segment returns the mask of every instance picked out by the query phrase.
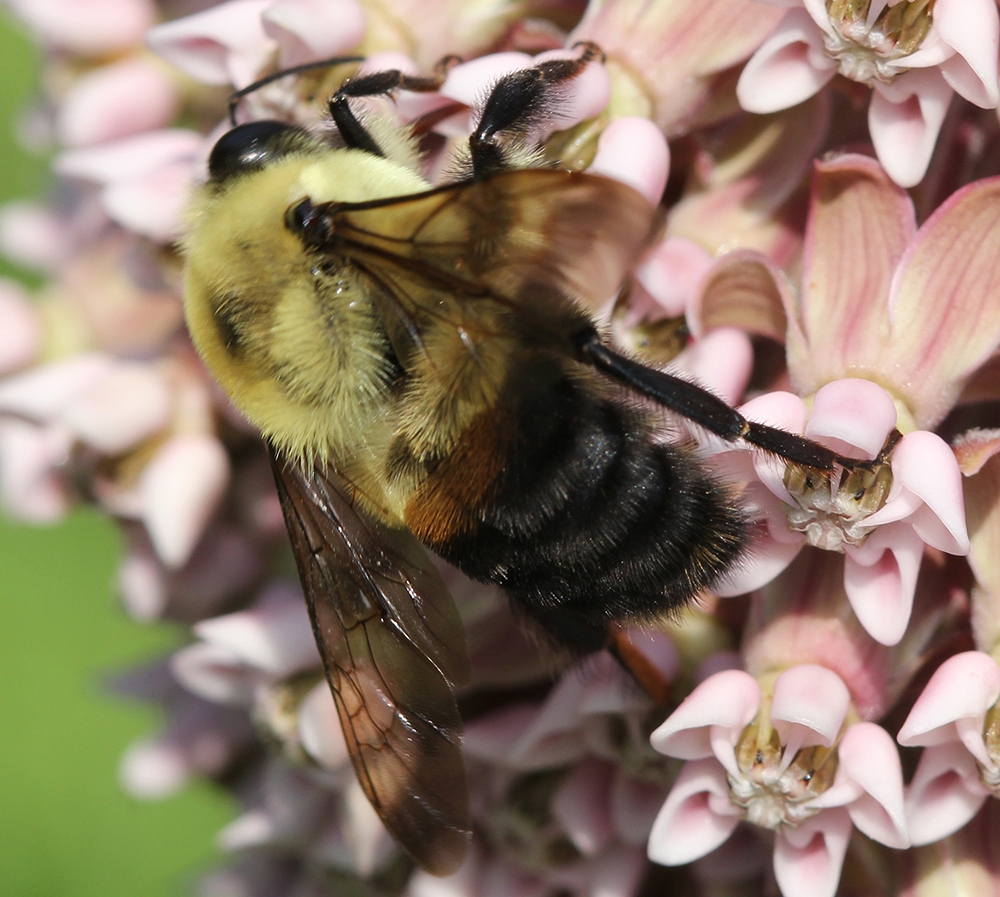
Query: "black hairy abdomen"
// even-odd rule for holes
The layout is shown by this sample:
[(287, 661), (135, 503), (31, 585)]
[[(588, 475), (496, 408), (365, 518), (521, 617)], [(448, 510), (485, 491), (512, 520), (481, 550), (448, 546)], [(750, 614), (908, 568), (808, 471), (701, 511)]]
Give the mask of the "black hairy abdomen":
[(726, 489), (684, 448), (654, 441), (654, 429), (645, 411), (603, 394), (563, 375), (543, 388), (521, 392), (520, 404), (503, 424), (510, 427), (505, 468), (478, 514), (476, 527), (431, 547), (472, 578), (501, 585), (516, 606), (533, 617), (559, 642), (580, 652), (604, 647), (610, 621), (653, 618), (683, 606), (701, 589), (711, 586), (739, 557), (747, 544), (748, 519)]

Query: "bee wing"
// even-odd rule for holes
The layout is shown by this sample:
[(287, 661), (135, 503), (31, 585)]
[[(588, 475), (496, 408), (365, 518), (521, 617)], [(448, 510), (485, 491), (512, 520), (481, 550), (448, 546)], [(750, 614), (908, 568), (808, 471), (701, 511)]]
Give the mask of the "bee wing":
[[(564, 338), (566, 319), (594, 313), (613, 297), (635, 262), (661, 229), (661, 213), (631, 187), (606, 177), (548, 169), (522, 169), (501, 172), (483, 180), (452, 185), (414, 196), (354, 204), (331, 204), (332, 231), (339, 251), (345, 251), (405, 305), (434, 298), (430, 285), (462, 302), (486, 298), (515, 306), (526, 333)], [(423, 288), (410, 288), (405, 282), (409, 277)], [(413, 318), (421, 309), (408, 308), (405, 312)]]
[(454, 872), (465, 857), (471, 832), (465, 772), (460, 750), (461, 722), (453, 689), (470, 677), (462, 624), (448, 591), (423, 549), (411, 534), (382, 525), (353, 505), (345, 485), (333, 471), (315, 469), (306, 473), (270, 452), (279, 495), (317, 641), (357, 776), (366, 794), (389, 831), (425, 869), (440, 876)]

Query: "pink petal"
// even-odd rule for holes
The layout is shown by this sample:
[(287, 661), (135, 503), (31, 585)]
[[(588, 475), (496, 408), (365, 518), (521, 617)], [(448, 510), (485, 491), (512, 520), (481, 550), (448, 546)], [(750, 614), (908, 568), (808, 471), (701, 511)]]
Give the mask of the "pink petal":
[[(720, 597), (730, 597), (755, 591), (771, 582), (789, 566), (803, 547), (805, 540), (801, 534), (794, 534), (795, 538), (791, 540), (777, 540), (769, 533), (755, 535), (749, 555), (734, 569), (728, 572), (717, 586), (716, 590)], [(782, 524), (787, 532), (787, 519), (782, 515)]]
[(102, 66), (85, 73), (75, 81), (60, 105), (56, 125), (58, 138), (65, 146), (76, 147), (105, 143), (131, 135), (166, 127), (174, 120), (179, 108), (180, 100), (175, 82), (161, 64), (144, 57), (129, 57), (121, 61)]
[(27, 292), (17, 282), (0, 277), (0, 375), (5, 375), (26, 366), (35, 360), (41, 348), (41, 323), (36, 310)]
[(965, 98), (985, 108), (995, 108), (1000, 102), (1000, 91), (997, 80), (997, 61), (1000, 50), (1000, 20), (994, 0), (939, 0), (933, 11), (933, 26), (943, 41), (956, 50), (958, 54), (941, 66), (941, 71), (949, 85)]
[(789, 318), (788, 351), (789, 374), (801, 395), (812, 395), (824, 384), (851, 375), (854, 370), (884, 370), (888, 324), (887, 298), (894, 270), (915, 230), (915, 217), (910, 196), (890, 181), (880, 166), (871, 158), (856, 155), (848, 155), (816, 163), (806, 231), (801, 302), (786, 309)]
[[(784, 275), (772, 261), (761, 253), (751, 250), (735, 250), (718, 257), (709, 265), (709, 256), (699, 269), (701, 294), (694, 293), (694, 280), (690, 294), (693, 300), (686, 315), (692, 332), (697, 338), (707, 330), (727, 326), (736, 326), (750, 333), (768, 337), (778, 342), (784, 342), (787, 324), (784, 306), (790, 303), (789, 288)], [(680, 243), (680, 238), (673, 238), (667, 242)]]
[(662, 132), (647, 118), (625, 116), (614, 119), (602, 133), (598, 141), (598, 149), (588, 171), (614, 178), (634, 188), (654, 205), (660, 202), (666, 185), (669, 168), (669, 149)]
[(635, 268), (633, 274), (640, 284), (657, 302), (668, 316), (681, 316), (690, 303), (703, 276), (712, 263), (712, 256), (697, 243), (683, 238), (667, 237), (654, 245), (645, 255), (640, 265)]
[(726, 740), (734, 747), (743, 730), (755, 717), (759, 707), (761, 694), (760, 687), (754, 678), (742, 670), (731, 670), (718, 673), (698, 685), (672, 714), (651, 734), (650, 741), (656, 751), (688, 761), (712, 756), (715, 742)]
[(188, 434), (173, 437), (162, 447), (143, 472), (141, 482), (144, 510), (143, 519), (158, 555), (170, 567), (180, 567), (188, 560), (227, 487), (230, 475), (228, 455), (215, 437), (203, 434)]
[(585, 856), (591, 856), (603, 850), (613, 839), (612, 823), (609, 802), (613, 766), (608, 762), (591, 758), (576, 764), (569, 776), (564, 779), (552, 801), (551, 808), (554, 819), (558, 822), (576, 848)]
[(664, 799), (663, 792), (651, 787), (649, 782), (633, 778), (619, 769), (615, 774), (611, 794), (611, 813), (616, 834), (627, 844), (641, 845), (647, 841), (655, 819)]
[(901, 348), (893, 353), (893, 365), (884, 369), (894, 382), (893, 391), (906, 396), (920, 429), (932, 429), (949, 411), (967, 377), (991, 356), (1000, 343), (1000, 308), (992, 298), (1000, 292), (1000, 268), (996, 263), (996, 248), (1000, 235), (1000, 177), (971, 183), (955, 192), (927, 219), (904, 254), (891, 286), (892, 345)]
[(261, 16), (273, 0), (229, 0), (206, 10), (156, 26), (147, 32), (146, 41), (151, 50), (195, 80), (210, 85), (229, 85), (240, 88), (252, 82), (266, 66), (274, 51), (276, 44), (264, 31)]
[[(863, 794), (846, 807), (855, 826), (866, 835), (890, 847), (903, 848), (909, 846), (906, 824), (902, 770), (897, 747), (888, 733), (878, 725), (868, 722), (859, 722), (848, 728), (838, 747), (839, 765), (836, 781), (826, 795), (839, 790), (842, 780), (846, 779), (863, 790)], [(825, 795), (821, 795), (816, 803), (821, 803)]]
[(979, 473), (987, 462), (1000, 452), (1000, 429), (974, 429), (963, 432), (953, 440), (952, 447), (962, 473), (964, 477), (971, 477)]
[(329, 685), (324, 678), (313, 688), (299, 706), (297, 715), (298, 729), (303, 748), (319, 763), (329, 769), (339, 769), (348, 762), (349, 756), (338, 714)]
[(896, 645), (902, 638), (910, 618), (918, 571), (923, 554), (924, 542), (904, 523), (884, 525), (872, 533), (861, 547), (845, 545), (844, 588), (856, 616), (869, 635), (883, 645)]
[(954, 452), (940, 437), (931, 432), (922, 430), (906, 434), (894, 450), (891, 459), (894, 480), (921, 499), (928, 513), (919, 518), (915, 517), (910, 520), (920, 537), (931, 546), (952, 554), (964, 555), (970, 551), (964, 504), (962, 478)]
[[(555, 115), (546, 125), (546, 130), (566, 128), (598, 115), (607, 107), (611, 94), (611, 80), (607, 70), (601, 62), (595, 59), (590, 62), (578, 75), (566, 83), (560, 94), (558, 108), (554, 110)], [(579, 58), (579, 48), (550, 50), (539, 54), (532, 59), (532, 65), (537, 65), (548, 61)], [(660, 149), (655, 143), (656, 139), (648, 129), (641, 131), (643, 142)], [(665, 139), (660, 143), (665, 149)], [(651, 202), (658, 202), (659, 196)], [(643, 127), (632, 125), (625, 127)]]
[(65, 177), (79, 178), (105, 184), (131, 180), (150, 173), (172, 163), (187, 160), (191, 165), (203, 146), (204, 136), (194, 131), (174, 128), (134, 135), (98, 146), (69, 150), (59, 155), (53, 164), (56, 172)]
[(156, 800), (173, 795), (183, 787), (192, 775), (192, 771), (183, 752), (177, 745), (150, 739), (133, 743), (121, 758), (118, 775), (123, 789), (133, 796), (141, 799)]
[(57, 471), (68, 459), (71, 446), (71, 434), (62, 426), (39, 427), (18, 419), (0, 419), (0, 498), (5, 512), (25, 521), (35, 523), (52, 523), (64, 516), (70, 508), (69, 490)]
[(736, 404), (743, 395), (749, 381), (753, 365), (753, 348), (749, 336), (742, 330), (732, 327), (720, 327), (710, 332), (684, 349), (671, 364), (671, 368), (675, 368), (690, 379), (717, 395), (729, 404)]
[(740, 821), (739, 809), (729, 802), (729, 789), (725, 772), (715, 760), (706, 759), (685, 763), (653, 826), (648, 843), (648, 856), (654, 862), (666, 865), (679, 865), (693, 861), (715, 849), (729, 837)]
[(81, 394), (95, 385), (111, 372), (114, 362), (110, 356), (98, 353), (86, 353), (46, 364), (7, 378), (0, 383), (0, 412), (22, 416), (40, 421), (51, 420), (78, 398)]
[(792, 756), (800, 749), (817, 745), (829, 747), (834, 744), (850, 705), (850, 695), (846, 686), (837, 674), (826, 668), (815, 664), (801, 664), (785, 670), (775, 680), (770, 716), (787, 756)]
[[(915, 703), (897, 736), (899, 743), (905, 746), (931, 746), (943, 744), (959, 739), (955, 724), (960, 721), (966, 721), (963, 727), (967, 732), (979, 732), (979, 746), (972, 752), (980, 762), (990, 765), (989, 756), (981, 742), (986, 713), (1000, 698), (1000, 666), (987, 654), (977, 651), (968, 651), (950, 657), (938, 667)], [(967, 745), (976, 746), (972, 739), (966, 739)]]
[[(472, 720), (465, 727), (463, 746), (465, 754), (488, 763), (509, 764), (513, 751), (538, 718), (540, 709), (537, 704), (514, 704)], [(576, 745), (571, 744), (566, 762), (573, 762), (582, 756)], [(567, 740), (571, 742), (579, 742), (574, 732)], [(559, 758), (556, 763), (564, 762)], [(546, 742), (546, 751), (550, 745)]]
[(879, 160), (890, 177), (902, 187), (916, 186), (925, 174), (953, 92), (937, 69), (914, 69), (899, 76), (890, 84), (876, 83), (869, 109), (869, 132)]
[(194, 634), (209, 643), (223, 647), (243, 662), (280, 679), (320, 665), (320, 659), (305, 604), (294, 588), (295, 597), (288, 600), (271, 602), (245, 610), (198, 622), (193, 627)]
[(503, 52), (480, 57), (457, 65), (450, 69), (439, 91), (442, 95), (470, 107), (475, 107), (483, 101), (494, 84), (505, 75), (530, 67), (532, 63), (532, 57), (524, 53), (512, 52)]
[(258, 687), (268, 681), (264, 674), (250, 666), (235, 652), (225, 646), (201, 642), (187, 646), (175, 653), (171, 659), (171, 672), (182, 686), (193, 694), (215, 703), (250, 706)]
[(974, 817), (991, 792), (981, 782), (977, 763), (971, 754), (955, 741), (925, 749), (906, 793), (907, 824), (912, 846), (918, 846), (935, 842), (952, 834), (962, 828)]
[(892, 399), (884, 389), (869, 380), (846, 378), (829, 383), (819, 389), (815, 396), (805, 435), (830, 445), (827, 439), (839, 440), (845, 451), (849, 446), (861, 449), (866, 460), (876, 458), (897, 421), (896, 409)]
[(279, 49), (279, 68), (283, 69), (344, 54), (360, 43), (365, 31), (365, 16), (363, 10), (355, 0), (279, 0), (264, 11), (261, 16), (264, 33), (275, 42)]
[(635, 79), (633, 90), (652, 102), (653, 108), (649, 116), (670, 138), (687, 132), (703, 110), (710, 117), (719, 115), (718, 110), (704, 110), (714, 99), (712, 92), (721, 73), (726, 72), (747, 58), (770, 33), (781, 16), (781, 12), (743, 0), (705, 0), (700, 3), (613, 3), (591, 4), (579, 25), (566, 40), (569, 44), (581, 40), (592, 40), (600, 45), (611, 61)]
[(852, 828), (850, 817), (844, 809), (835, 808), (808, 819), (796, 828), (785, 827), (775, 836), (774, 873), (783, 897), (834, 897), (838, 884)]
[(66, 223), (52, 209), (35, 202), (10, 202), (0, 207), (0, 252), (15, 263), (30, 269), (47, 272), (59, 267), (66, 259), (70, 251), (70, 237)]
[(156, 5), (148, 0), (12, 0), (8, 5), (37, 33), (41, 42), (76, 56), (95, 57), (112, 55), (140, 44), (146, 31), (157, 18)]
[(807, 13), (800, 9), (790, 9), (769, 39), (764, 42), (744, 68), (737, 85), (737, 97), (742, 107), (751, 112), (766, 114), (794, 106), (814, 95), (826, 85), (836, 73), (836, 64), (826, 53), (821, 33)]
[(107, 187), (102, 196), (104, 206), (110, 218), (128, 229), (162, 243), (170, 242), (178, 237), (184, 229), (184, 210), (188, 203), (193, 185), (193, 159), (182, 159), (167, 164), (156, 170), (127, 181), (119, 181)]
[(161, 618), (168, 601), (166, 575), (162, 565), (144, 540), (142, 543), (129, 545), (125, 556), (119, 565), (117, 579), (119, 592), (126, 612), (135, 619), (146, 623)]
[(168, 383), (162, 371), (145, 364), (122, 362), (111, 369), (108, 374), (82, 393), (66, 410), (62, 416), (65, 423), (81, 441), (108, 455), (120, 454), (136, 446), (168, 425), (173, 406), (173, 397)]

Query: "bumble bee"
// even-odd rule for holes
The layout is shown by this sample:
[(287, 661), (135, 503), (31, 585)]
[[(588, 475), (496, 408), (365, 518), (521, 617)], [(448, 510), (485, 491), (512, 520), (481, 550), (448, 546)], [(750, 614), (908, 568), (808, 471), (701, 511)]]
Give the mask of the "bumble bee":
[(585, 309), (611, 298), (661, 227), (660, 213), (633, 189), (609, 178), (548, 168), (522, 168), (524, 128), (558, 85), (575, 76), (599, 51), (587, 45), (578, 58), (546, 62), (498, 80), (469, 141), (469, 172), (454, 183), (433, 189), (418, 173), (414, 142), (352, 112), (351, 98), (436, 88), (441, 78), (414, 78), (393, 70), (347, 80), (328, 103), (339, 141), (275, 120), (236, 125), (215, 144), (186, 242), (185, 307), (192, 339), (212, 374), (265, 438), (312, 622), (357, 776), (387, 828), (424, 869), (439, 875), (453, 873), (465, 855), (471, 830), (455, 692), (470, 676), (461, 622), (427, 547), (474, 579), (502, 587), (515, 607), (554, 641), (579, 654), (606, 648), (614, 621), (650, 618), (684, 605), (738, 561), (749, 540), (746, 512), (688, 449), (658, 440), (655, 418), (630, 392), (664, 404), (729, 440), (743, 439), (805, 465), (828, 469), (843, 459), (804, 439), (750, 422), (703, 390), (611, 350)]

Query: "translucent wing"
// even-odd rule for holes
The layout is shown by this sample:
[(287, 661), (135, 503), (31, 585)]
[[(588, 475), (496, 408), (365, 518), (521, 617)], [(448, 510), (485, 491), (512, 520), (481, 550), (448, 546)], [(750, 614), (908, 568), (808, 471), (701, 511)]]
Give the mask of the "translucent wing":
[(314, 208), (327, 216), (321, 238), (310, 243), (312, 249), (344, 255), (382, 284), (403, 308), (397, 309), (412, 336), (419, 337), (421, 314), (449, 314), (434, 307), (442, 296), (466, 306), (489, 302), (512, 309), (520, 331), (531, 339), (564, 342), (574, 334), (573, 323), (585, 322), (614, 295), (638, 258), (660, 229), (661, 213), (632, 188), (606, 177), (548, 169), (522, 169), (502, 172), (481, 181), (456, 184), (408, 197), (352, 204), (328, 203)]
[(331, 471), (318, 469), (305, 473), (275, 457), (272, 449), (272, 466), (317, 641), (357, 775), (364, 790), (389, 831), (427, 871), (447, 876), (459, 866), (469, 845), (470, 827), (465, 771), (460, 751), (461, 724), (453, 689), (468, 680), (469, 670), (462, 625), (444, 583), (412, 534), (380, 524), (354, 506), (342, 481)]

